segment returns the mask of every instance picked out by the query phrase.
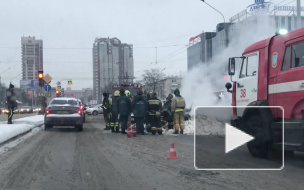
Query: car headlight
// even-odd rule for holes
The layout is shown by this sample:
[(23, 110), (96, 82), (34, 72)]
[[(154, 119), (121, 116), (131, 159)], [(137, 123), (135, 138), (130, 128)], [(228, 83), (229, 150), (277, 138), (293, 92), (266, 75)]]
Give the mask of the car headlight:
[(21, 111), (24, 111), (22, 108)]

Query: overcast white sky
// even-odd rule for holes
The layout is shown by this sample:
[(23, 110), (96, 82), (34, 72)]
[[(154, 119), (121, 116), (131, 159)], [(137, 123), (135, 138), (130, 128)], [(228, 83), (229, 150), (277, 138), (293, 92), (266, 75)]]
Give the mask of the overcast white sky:
[[(18, 87), (21, 76), (21, 36), (34, 36), (38, 39), (43, 39), (44, 47), (44, 74), (48, 73), (53, 77), (52, 86), (59, 80), (72, 79), (74, 83), (72, 89), (78, 89), (92, 87), (92, 45), (96, 37), (117, 37), (124, 43), (134, 44), (135, 77), (139, 78), (145, 68), (165, 68), (165, 73), (169, 75), (187, 72), (187, 55), (186, 46), (190, 38), (199, 34), (203, 31), (214, 31), (217, 23), (223, 22), (221, 15), (199, 0), (72, 0), (0, 0), (0, 74), (10, 67), (11, 69), (1, 75), (2, 82), (7, 84), (11, 81)], [(215, 7), (223, 13), (227, 22), (229, 18), (243, 10), (248, 6), (254, 3), (254, 0), (205, 0), (210, 4)], [(157, 55), (159, 64), (155, 64), (156, 52), (154, 47), (158, 47)], [(281, 5), (291, 2), (293, 0), (286, 0)], [(278, 3), (283, 0), (273, 0), (272, 3)], [(295, 1), (288, 5), (296, 5)], [(63, 87), (67, 87), (65, 81)]]

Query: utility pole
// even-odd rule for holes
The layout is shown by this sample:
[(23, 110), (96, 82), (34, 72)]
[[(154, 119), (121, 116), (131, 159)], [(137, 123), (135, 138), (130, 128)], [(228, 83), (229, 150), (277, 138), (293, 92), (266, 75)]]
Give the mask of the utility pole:
[(301, 0), (297, 0), (297, 29), (301, 28)]

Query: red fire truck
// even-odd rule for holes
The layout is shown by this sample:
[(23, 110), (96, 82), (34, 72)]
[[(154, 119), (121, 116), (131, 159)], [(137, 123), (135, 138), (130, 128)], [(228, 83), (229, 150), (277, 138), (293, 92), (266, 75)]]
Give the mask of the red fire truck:
[[(304, 151), (304, 68), (304, 28), (302, 28), (288, 33), (286, 30), (282, 30), (272, 37), (253, 44), (246, 49), (241, 57), (235, 57), (229, 58), (228, 71), (229, 75), (234, 75), (236, 71), (236, 61), (241, 61), (241, 66), (236, 81), (226, 84), (227, 91), (232, 93), (232, 106), (238, 106), (233, 108), (233, 113), (236, 118), (231, 121), (232, 125), (254, 136), (256, 138), (247, 144), (248, 149), (252, 156), (257, 157), (265, 158), (270, 155), (271, 150), (275, 150), (283, 145), (282, 130), (282, 124), (284, 121), (284, 145), (285, 151), (292, 153), (295, 151)], [(284, 115), (282, 118), (282, 110), (277, 108), (269, 108), (255, 109), (249, 106), (257, 107), (266, 106), (281, 106), (284, 110)]]
[(131, 95), (131, 99), (133, 100), (134, 96), (138, 95), (137, 94), (137, 91), (140, 90), (142, 90), (142, 86), (139, 84), (120, 84), (122, 85), (117, 85), (112, 87), (111, 94), (113, 95), (116, 90), (124, 89), (130, 91)]

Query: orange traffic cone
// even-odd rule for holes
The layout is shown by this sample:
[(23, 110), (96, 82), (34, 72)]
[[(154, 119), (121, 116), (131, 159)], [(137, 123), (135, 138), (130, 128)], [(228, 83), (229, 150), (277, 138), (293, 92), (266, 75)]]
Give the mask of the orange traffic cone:
[(170, 156), (166, 159), (177, 159), (178, 157), (175, 151), (174, 145), (172, 142), (169, 155)]

